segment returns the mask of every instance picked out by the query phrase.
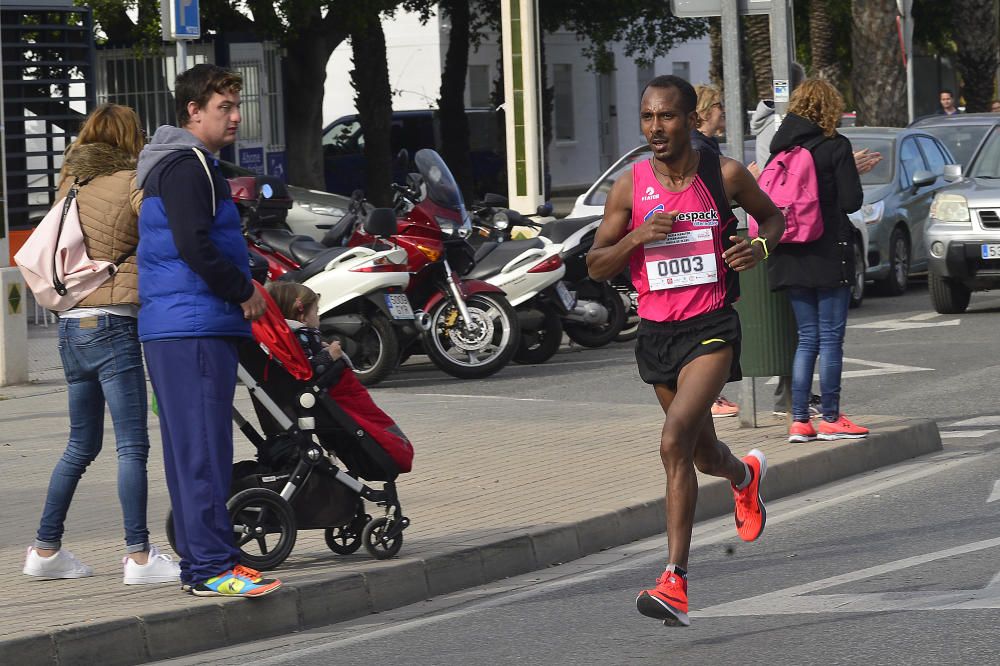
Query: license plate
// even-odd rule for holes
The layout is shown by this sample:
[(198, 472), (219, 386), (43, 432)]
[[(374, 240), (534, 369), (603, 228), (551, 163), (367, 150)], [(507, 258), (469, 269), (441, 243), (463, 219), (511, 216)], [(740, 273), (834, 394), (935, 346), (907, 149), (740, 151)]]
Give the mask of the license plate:
[(574, 294), (568, 290), (564, 283), (561, 281), (556, 284), (556, 290), (566, 310), (572, 310), (576, 303), (576, 299)]
[(393, 319), (414, 319), (414, 313), (406, 295), (404, 294), (385, 294), (384, 296), (390, 314)]
[(983, 259), (1000, 259), (1000, 244), (981, 244), (981, 255)]

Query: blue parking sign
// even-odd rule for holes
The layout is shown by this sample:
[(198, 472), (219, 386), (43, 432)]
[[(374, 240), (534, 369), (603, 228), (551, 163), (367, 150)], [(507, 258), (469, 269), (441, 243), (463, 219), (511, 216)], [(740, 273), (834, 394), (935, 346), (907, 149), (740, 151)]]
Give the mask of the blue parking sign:
[(161, 12), (162, 32), (164, 40), (190, 40), (200, 38), (200, 11), (199, 0), (161, 0)]

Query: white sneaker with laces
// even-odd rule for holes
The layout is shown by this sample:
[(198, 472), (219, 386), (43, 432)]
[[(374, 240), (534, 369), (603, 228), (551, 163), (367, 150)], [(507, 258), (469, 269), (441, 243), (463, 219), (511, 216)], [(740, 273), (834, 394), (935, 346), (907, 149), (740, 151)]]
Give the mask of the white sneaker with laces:
[(93, 575), (92, 568), (84, 564), (69, 551), (61, 549), (49, 557), (43, 557), (38, 554), (33, 547), (28, 547), (23, 574), (48, 579), (67, 579), (89, 577)]
[(150, 545), (148, 562), (141, 565), (128, 556), (123, 558), (124, 570), (124, 584), (129, 585), (152, 584), (160, 583), (179, 582), (180, 578), (180, 568), (178, 563), (172, 560), (170, 556), (160, 552), (155, 545)]

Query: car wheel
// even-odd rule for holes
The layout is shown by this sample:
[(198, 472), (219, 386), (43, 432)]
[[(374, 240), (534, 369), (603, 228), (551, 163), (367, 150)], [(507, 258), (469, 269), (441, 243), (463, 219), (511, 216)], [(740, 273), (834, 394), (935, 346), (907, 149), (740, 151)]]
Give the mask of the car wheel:
[(854, 278), (851, 286), (850, 305), (851, 308), (858, 308), (862, 304), (864, 296), (866, 267), (864, 253), (861, 238), (855, 237), (853, 242), (854, 262)]
[(939, 314), (957, 314), (965, 312), (971, 299), (971, 290), (963, 283), (937, 274), (932, 271), (928, 273), (928, 282), (932, 305)]
[(904, 294), (908, 284), (908, 277), (910, 266), (910, 250), (909, 239), (901, 229), (897, 228), (891, 233), (889, 247), (889, 274), (880, 284), (881, 289), (886, 295), (897, 296)]

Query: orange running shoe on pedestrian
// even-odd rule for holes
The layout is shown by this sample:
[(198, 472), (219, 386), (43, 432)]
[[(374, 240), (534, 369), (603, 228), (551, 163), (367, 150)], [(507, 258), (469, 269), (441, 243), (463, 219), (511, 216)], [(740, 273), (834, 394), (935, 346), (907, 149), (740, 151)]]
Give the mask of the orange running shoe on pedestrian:
[(766, 511), (760, 490), (762, 481), (767, 471), (766, 459), (763, 453), (756, 449), (752, 449), (742, 460), (750, 469), (752, 477), (746, 488), (738, 489), (734, 484), (733, 489), (735, 504), (735, 520), (737, 532), (741, 539), (748, 542), (756, 540), (762, 534), (766, 521)]
[(739, 409), (738, 405), (728, 400), (724, 396), (720, 395), (714, 402), (711, 408), (711, 411), (713, 418), (733, 417), (739, 414)]
[(811, 422), (803, 422), (795, 421), (790, 425), (788, 441), (792, 443), (798, 443), (811, 441), (817, 439), (817, 434)]
[(690, 621), (687, 614), (688, 608), (687, 583), (686, 578), (675, 573), (673, 569), (669, 568), (657, 579), (657, 584), (655, 588), (643, 591), (637, 596), (636, 601), (637, 610), (643, 615), (661, 620), (665, 626), (690, 626)]
[(839, 418), (833, 422), (829, 422), (825, 420), (821, 420), (818, 431), (819, 440), (858, 439), (866, 437), (869, 433), (868, 429), (857, 425), (850, 421), (845, 415), (841, 414)]

